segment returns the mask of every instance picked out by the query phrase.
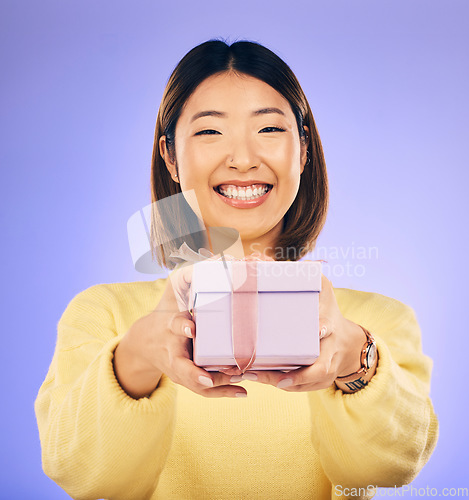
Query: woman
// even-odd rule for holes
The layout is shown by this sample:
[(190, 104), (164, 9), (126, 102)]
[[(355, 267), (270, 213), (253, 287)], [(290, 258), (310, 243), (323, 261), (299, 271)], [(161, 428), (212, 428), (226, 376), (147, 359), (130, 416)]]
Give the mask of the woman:
[[(47, 377), (40, 389), (35, 406), (41, 440), (44, 471), (74, 498), (139, 499), (237, 498), (302, 499), (349, 496), (371, 498), (374, 486), (400, 486), (413, 480), (429, 458), (437, 442), (438, 423), (428, 394), (432, 361), (421, 352), (420, 330), (413, 310), (405, 304), (378, 294), (334, 288), (324, 276), (320, 296), (321, 353), (315, 364), (291, 371), (209, 372), (191, 362), (191, 341), (196, 329), (188, 310), (179, 310), (190, 285), (190, 267), (176, 269), (169, 280), (92, 286), (74, 297), (59, 321), (56, 351)], [(196, 226), (179, 211), (154, 219), (153, 234), (158, 261), (173, 269), (167, 257), (185, 241), (194, 250), (207, 245), (211, 227), (234, 227), (243, 246), (235, 257), (254, 254), (277, 260), (297, 260), (313, 248), (325, 221), (328, 199), (327, 174), (320, 141), (307, 99), (289, 67), (272, 52), (256, 43), (241, 41), (229, 46), (221, 41), (208, 41), (191, 50), (179, 63), (168, 82), (158, 114), (152, 164), (152, 201), (158, 201), (182, 192), (197, 221), (200, 217), (208, 231), (189, 231)]]

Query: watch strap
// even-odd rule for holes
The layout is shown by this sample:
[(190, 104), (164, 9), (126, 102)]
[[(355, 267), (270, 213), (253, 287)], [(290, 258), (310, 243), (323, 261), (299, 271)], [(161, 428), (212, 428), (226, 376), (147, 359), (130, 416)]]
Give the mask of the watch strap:
[(361, 366), (359, 370), (350, 374), (336, 378), (337, 381), (342, 382), (348, 382), (355, 381), (363, 375), (367, 373), (370, 368), (366, 363), (368, 351), (369, 349), (375, 342), (374, 338), (371, 333), (362, 326), (358, 325), (362, 328), (367, 338), (365, 343), (362, 348), (360, 355), (360, 360)]

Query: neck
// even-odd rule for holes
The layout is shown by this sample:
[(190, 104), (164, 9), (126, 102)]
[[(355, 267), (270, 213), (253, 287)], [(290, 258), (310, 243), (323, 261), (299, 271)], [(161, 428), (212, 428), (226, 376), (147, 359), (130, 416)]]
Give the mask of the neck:
[(275, 249), (276, 242), (281, 230), (281, 223), (266, 234), (253, 238), (240, 237), (235, 243), (225, 250), (225, 253), (233, 256), (237, 258), (242, 258), (251, 255), (257, 256), (261, 258), (266, 257), (275, 260), (276, 247)]
[(251, 255), (256, 255), (260, 257), (265, 256), (275, 260), (275, 256), (276, 250), (275, 245), (283, 226), (283, 221), (280, 221), (276, 226), (266, 233), (260, 236), (248, 237), (240, 235), (236, 229), (225, 227), (210, 227), (206, 225), (207, 231), (207, 241), (205, 247), (215, 254), (223, 253), (231, 255), (236, 258), (242, 258)]
[(242, 240), (242, 244), (244, 253), (244, 256), (252, 255), (261, 257), (265, 256), (269, 257), (275, 260), (275, 243), (272, 241), (266, 241), (261, 238), (260, 239), (250, 240)]

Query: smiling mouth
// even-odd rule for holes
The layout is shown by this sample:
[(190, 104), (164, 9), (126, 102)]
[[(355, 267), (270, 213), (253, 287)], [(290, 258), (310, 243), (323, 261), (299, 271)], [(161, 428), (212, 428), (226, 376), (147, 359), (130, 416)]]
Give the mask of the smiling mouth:
[(271, 190), (273, 186), (269, 184), (256, 184), (246, 187), (234, 186), (230, 186), (222, 188), (222, 185), (212, 188), (219, 194), (226, 198), (242, 201), (246, 201), (255, 200), (262, 197)]

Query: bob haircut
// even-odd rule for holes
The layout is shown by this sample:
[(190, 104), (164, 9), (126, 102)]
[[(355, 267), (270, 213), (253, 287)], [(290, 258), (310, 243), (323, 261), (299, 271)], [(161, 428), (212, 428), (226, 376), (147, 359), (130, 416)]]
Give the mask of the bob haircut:
[[(317, 238), (325, 223), (329, 201), (329, 192), (326, 166), (322, 146), (311, 109), (299, 82), (288, 65), (272, 51), (258, 43), (245, 40), (238, 41), (229, 45), (224, 41), (212, 39), (197, 46), (188, 52), (176, 66), (167, 83), (158, 113), (154, 139), (151, 168), (151, 189), (152, 211), (150, 236), (152, 256), (156, 256), (158, 263), (172, 270), (176, 265), (167, 262), (167, 256), (184, 242), (195, 251), (206, 245), (206, 232), (202, 229), (196, 232), (194, 228), (201, 227), (200, 220), (187, 204), (184, 209), (172, 208), (164, 214), (159, 203), (153, 203), (181, 192), (180, 184), (173, 181), (159, 150), (159, 137), (166, 136), (167, 151), (171, 160), (175, 161), (175, 129), (184, 105), (200, 83), (212, 75), (230, 71), (251, 76), (265, 82), (278, 92), (288, 101), (295, 116), (301, 141), (307, 140), (303, 125), (307, 126), (310, 134), (307, 149), (308, 161), (301, 176), (299, 188), (296, 198), (284, 216), (282, 232), (276, 242), (274, 260), (298, 260), (315, 247)], [(194, 218), (186, 216), (191, 212)], [(215, 254), (219, 253), (219, 249), (214, 249)]]

